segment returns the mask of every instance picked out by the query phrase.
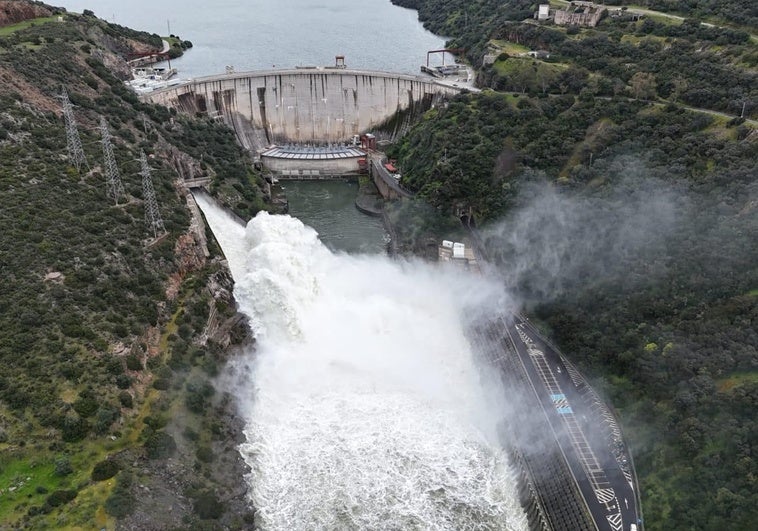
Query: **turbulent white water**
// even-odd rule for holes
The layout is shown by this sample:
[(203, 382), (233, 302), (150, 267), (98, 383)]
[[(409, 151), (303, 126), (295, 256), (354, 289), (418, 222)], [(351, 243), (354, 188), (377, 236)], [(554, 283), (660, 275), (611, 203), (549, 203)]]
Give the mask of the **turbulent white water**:
[(251, 318), (257, 341), (257, 351), (250, 356), (251, 385), (237, 391), (248, 421), (242, 453), (252, 470), (249, 480), (263, 530), (434, 529), (526, 529), (526, 519), (516, 499), (515, 480), (497, 443), (495, 424), (500, 417), (495, 394), (486, 391), (461, 328), (459, 311), (490, 290), (481, 280), (457, 278), (425, 264), (395, 263), (383, 257), (333, 254), (320, 243), (315, 232), (292, 217), (260, 214), (244, 229), (202, 198), (198, 200), (231, 265), (239, 307)]

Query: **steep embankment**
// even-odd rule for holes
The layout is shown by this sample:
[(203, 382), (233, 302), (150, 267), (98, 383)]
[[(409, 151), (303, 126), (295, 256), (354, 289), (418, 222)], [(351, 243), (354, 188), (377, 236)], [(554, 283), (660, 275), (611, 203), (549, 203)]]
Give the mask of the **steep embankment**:
[(32, 19), (52, 16), (55, 12), (56, 14), (61, 10), (40, 4), (34, 4), (30, 2), (21, 2), (13, 0), (0, 0), (0, 27), (7, 26), (15, 24)]
[[(232, 347), (248, 340), (247, 325), (235, 310), (231, 278), (218, 248), (210, 237), (207, 249), (202, 221), (185, 190), (175, 182), (183, 176), (210, 176), (219, 195), (245, 217), (266, 206), (260, 182), (228, 129), (208, 121), (173, 116), (164, 108), (142, 104), (118, 78), (127, 74), (123, 54), (161, 48), (160, 37), (110, 25), (91, 16), (66, 15), (63, 21), (40, 19), (0, 32), (0, 192), (0, 267), (3, 273), (0, 297), (0, 528), (117, 527), (133, 529), (175, 528), (196, 525), (242, 527), (249, 511), (239, 477), (246, 472), (235, 449), (240, 435), (229, 397), (215, 391), (213, 381)], [(147, 153), (159, 211), (167, 232), (156, 241), (145, 223), (145, 206), (139, 160), (140, 150)], [(116, 163), (125, 191), (117, 202), (108, 196), (99, 127), (101, 116), (111, 131)], [(87, 164), (77, 170), (68, 154), (60, 97), (63, 87), (68, 92)], [(12, 2), (19, 12), (46, 15), (27, 2)]]
[[(568, 356), (582, 367), (618, 408), (636, 459), (647, 529), (748, 529), (758, 520), (758, 493), (755, 489), (758, 391), (758, 297), (758, 247), (754, 244), (758, 228), (758, 133), (751, 122), (685, 110), (680, 103), (740, 113), (745, 99), (746, 117), (756, 96), (756, 55), (745, 32), (686, 23), (608, 18), (594, 30), (519, 23), (519, 2), (410, 0), (428, 26), (467, 47), (470, 60), (492, 62), (481, 69), (479, 81), (497, 90), (458, 97), (445, 108), (433, 110), (394, 150), (406, 185), (454, 221), (453, 215), (473, 214), (505, 280)], [(528, 49), (549, 51), (550, 58), (517, 57)]]

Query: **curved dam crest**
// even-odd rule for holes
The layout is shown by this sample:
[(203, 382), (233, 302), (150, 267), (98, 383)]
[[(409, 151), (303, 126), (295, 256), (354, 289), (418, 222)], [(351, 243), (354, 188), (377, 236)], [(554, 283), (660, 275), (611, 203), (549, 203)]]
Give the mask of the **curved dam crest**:
[(156, 90), (142, 97), (147, 100), (190, 114), (201, 113), (221, 117), (235, 130), (241, 144), (253, 152), (272, 144), (295, 143), (315, 143), (320, 144), (344, 142), (356, 135), (371, 131), (383, 124), (394, 121), (392, 133), (397, 134), (410, 126), (410, 121), (443, 99), (460, 93), (464, 88), (443, 84), (429, 78), (384, 72), (329, 68), (303, 68), (287, 70), (255, 71), (197, 78), (185, 83)]

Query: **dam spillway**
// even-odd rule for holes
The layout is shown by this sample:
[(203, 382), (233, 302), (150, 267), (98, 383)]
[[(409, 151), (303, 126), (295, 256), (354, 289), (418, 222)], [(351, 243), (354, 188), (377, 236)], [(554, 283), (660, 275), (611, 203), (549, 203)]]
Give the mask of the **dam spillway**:
[(460, 93), (462, 89), (424, 77), (373, 71), (331, 68), (301, 68), (297, 69), (246, 72), (204, 77), (154, 91), (143, 96), (146, 100), (189, 114), (202, 113), (221, 118), (235, 131), (241, 144), (253, 152), (270, 145), (283, 143), (318, 144), (340, 143), (390, 122), (396, 132), (408, 126), (411, 118), (430, 108), (439, 100)]
[(468, 304), (476, 304), (495, 287), (483, 277), (461, 276), (428, 264), (396, 262), (385, 256), (332, 253), (318, 239), (315, 231), (294, 218), (260, 213), (244, 228), (200, 195), (197, 200), (229, 263), (235, 282), (234, 295), (256, 334), (256, 348), (235, 359), (234, 374), (241, 378), (234, 388), (246, 426), (246, 442), (239, 449), (252, 470), (248, 480), (250, 500), (257, 510), (256, 528), (268, 530), (333, 529), (438, 529), (528, 531), (526, 516), (519, 503), (516, 474), (497, 437), (502, 397), (497, 383), (481, 375), (460, 322)]

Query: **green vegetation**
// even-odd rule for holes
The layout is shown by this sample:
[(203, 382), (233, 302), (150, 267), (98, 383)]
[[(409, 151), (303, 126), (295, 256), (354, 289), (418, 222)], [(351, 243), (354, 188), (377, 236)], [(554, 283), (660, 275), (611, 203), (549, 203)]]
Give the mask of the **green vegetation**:
[(188, 40), (182, 40), (179, 36), (173, 35), (161, 37), (162, 39), (169, 43), (169, 50), (168, 52), (171, 59), (177, 58), (183, 55), (184, 51), (193, 47), (193, 43)]
[[(610, 97), (620, 95), (637, 96), (631, 78), (637, 73), (649, 74), (652, 91), (645, 98), (667, 100), (738, 115), (742, 112), (743, 102), (747, 104), (746, 116), (758, 116), (758, 77), (754, 68), (758, 63), (758, 54), (748, 32), (732, 28), (704, 26), (697, 20), (686, 19), (680, 24), (663, 23), (648, 18), (638, 21), (623, 17), (615, 18), (606, 17), (596, 28), (570, 29), (550, 24), (529, 24), (520, 22), (533, 16), (534, 4), (521, 0), (481, 0), (474, 2), (459, 0), (395, 0), (396, 4), (419, 9), (419, 16), (427, 28), (439, 34), (452, 36), (450, 46), (466, 48), (466, 59), (480, 69), (478, 85), (501, 90), (526, 91), (532, 93), (577, 94), (582, 90), (588, 90), (597, 96)], [(549, 62), (572, 64), (572, 68), (557, 77), (537, 74), (544, 61), (534, 61), (537, 71), (530, 75), (528, 69), (519, 68), (514, 72), (504, 66), (510, 59), (500, 59), (494, 65), (484, 64), (485, 55), (498, 52), (504, 42), (550, 52)], [(624, 35), (634, 35), (636, 40), (623, 39)], [(723, 4), (739, 4), (737, 0)]]
[(497, 49), (497, 51), (501, 53), (505, 53), (511, 56), (517, 56), (524, 53), (528, 52), (529, 48), (525, 46), (507, 41), (494, 39), (488, 42), (490, 45)]
[[(758, 380), (755, 375), (757, 256), (755, 128), (758, 54), (746, 31), (681, 22), (606, 20), (592, 30), (521, 23), (532, 16), (534, 4), (520, 0), (396, 0), (418, 10), (427, 27), (465, 47), (468, 60), (480, 68), (479, 84), (494, 90), (460, 96), (434, 109), (392, 150), (403, 170), (404, 184), (419, 192), (417, 201), (395, 204), (387, 214), (400, 229), (394, 240), (402, 248), (424, 253), (432, 235), (459, 232), (461, 216), (485, 226), (505, 218), (507, 229), (484, 232), (490, 251), (505, 272), (518, 271), (510, 285), (546, 330), (619, 409), (640, 473), (647, 529), (748, 529), (758, 520), (755, 453)], [(66, 23), (25, 23), (0, 30), (0, 191), (2, 195), (0, 317), (0, 528), (110, 527), (139, 513), (169, 518), (165, 507), (176, 507), (176, 519), (155, 527), (243, 527), (254, 520), (244, 504), (236, 506), (225, 473), (239, 480), (234, 458), (235, 432), (227, 421), (231, 397), (216, 390), (213, 381), (232, 343), (245, 340), (245, 323), (235, 322), (227, 338), (203, 338), (212, 308), (223, 323), (234, 317), (233, 300), (214, 299), (207, 285), (231, 285), (212, 241), (209, 260), (200, 257), (189, 230), (191, 217), (173, 183), (180, 175), (211, 176), (213, 193), (245, 218), (269, 206), (262, 181), (227, 127), (206, 118), (180, 116), (165, 108), (143, 104), (105, 64), (116, 64), (138, 43), (160, 49), (161, 37), (108, 24), (88, 13), (66, 16)], [(110, 126), (128, 200), (113, 206), (105, 196), (97, 125), (102, 114)], [(147, 151), (168, 236), (154, 243), (145, 229), (137, 156)], [(65, 134), (56, 97), (67, 86), (90, 167), (78, 173), (67, 161)], [(748, 23), (754, 20), (743, 0), (677, 3), (651, 0), (647, 6), (730, 20), (741, 5)], [(555, 270), (537, 260), (520, 270), (518, 260), (530, 250), (552, 250), (562, 242)], [(530, 218), (528, 247), (507, 236)], [(685, 111), (682, 104), (729, 113), (728, 117)], [(550, 51), (545, 59), (514, 57), (526, 49)], [(192, 501), (188, 510), (172, 504), (180, 496)], [(643, 213), (652, 222), (631, 233)], [(139, 485), (150, 487), (151, 496), (140, 496)], [(485, 55), (495, 55), (492, 65), (481, 66)], [(745, 102), (747, 119), (736, 118)]]
[[(210, 240), (210, 260), (201, 253), (190, 231), (190, 213), (174, 182), (189, 164), (200, 175), (209, 175), (242, 216), (252, 215), (266, 206), (261, 178), (223, 125), (176, 116), (167, 109), (143, 104), (104, 63), (117, 65), (138, 44), (160, 48), (160, 37), (108, 24), (87, 13), (67, 16), (63, 23), (17, 25), (0, 35), (0, 160), (0, 191), (2, 195), (0, 261), (4, 279), (0, 292), (0, 427), (0, 528), (115, 528), (115, 518), (128, 518), (136, 508), (153, 501), (137, 494), (140, 484), (162, 487), (167, 455), (183, 469), (180, 482), (160, 500), (197, 492), (197, 510), (176, 511), (174, 522), (155, 523), (183, 527), (207, 517), (219, 518), (227, 525), (241, 512), (237, 506), (209, 503), (230, 494), (222, 471), (231, 467), (229, 435), (221, 420), (228, 405), (223, 396), (208, 397), (207, 389), (227, 351), (217, 338), (200, 339), (213, 309), (220, 323), (235, 317), (233, 300), (214, 300), (206, 286), (210, 282), (228, 289), (232, 282), (219, 262), (220, 251)], [(155, 243), (145, 227), (138, 159), (141, 149), (148, 154), (158, 203), (168, 234)], [(107, 119), (127, 197), (116, 206), (106, 197), (98, 126), (101, 115)], [(68, 162), (65, 131), (58, 97), (63, 86), (69, 91), (89, 167), (79, 172)], [(191, 413), (183, 407), (191, 393), (183, 384), (187, 373), (206, 395)], [(232, 327), (229, 342), (245, 339), (244, 322)], [(176, 441), (189, 422), (198, 439)], [(171, 518), (161, 509), (153, 510), (154, 518)]]
[[(572, 29), (519, 22), (531, 15), (532, 4), (517, 1), (397, 0), (399, 4), (418, 8), (425, 25), (467, 49), (466, 58), (479, 67), (486, 53), (495, 62), (480, 69), (479, 84), (495, 89), (456, 97), (445, 107), (436, 108), (389, 152), (401, 166), (404, 184), (430, 203), (435, 215), (453, 221), (473, 214), (492, 259), (499, 264), (508, 284), (542, 328), (587, 375), (618, 411), (635, 456), (647, 529), (749, 529), (758, 521), (758, 492), (755, 488), (758, 394), (756, 336), (758, 269), (756, 190), (758, 139), (754, 122), (738, 117), (745, 101), (746, 117), (756, 117), (758, 57), (746, 31), (704, 26), (691, 19), (676, 24), (606, 18), (596, 29)], [(509, 43), (550, 52), (550, 58), (528, 59), (504, 52)], [(422, 249), (430, 234), (445, 235), (443, 224), (435, 221), (428, 231), (403, 236), (417, 239), (406, 247)], [(686, 3), (720, 17), (740, 2)], [(724, 111), (732, 116), (687, 111), (684, 105)]]
[(635, 0), (628, 2), (621, 0), (611, 0), (605, 5), (619, 5), (640, 6), (649, 9), (699, 19), (706, 19), (740, 25), (751, 26), (755, 28), (758, 24), (758, 16), (756, 12), (754, 3), (750, 0), (690, 0), (686, 2), (675, 0)]
[(0, 37), (6, 37), (20, 30), (26, 29), (33, 26), (42, 25), (51, 22), (57, 21), (57, 16), (53, 17), (41, 17), (20, 22), (16, 24), (0, 27)]

